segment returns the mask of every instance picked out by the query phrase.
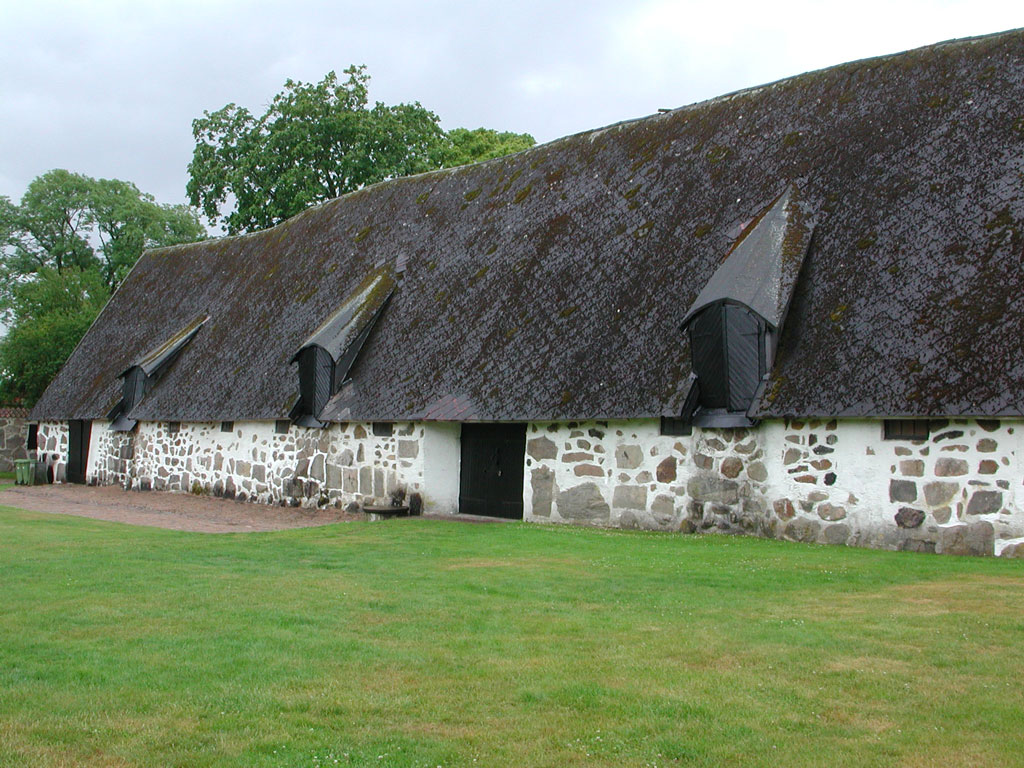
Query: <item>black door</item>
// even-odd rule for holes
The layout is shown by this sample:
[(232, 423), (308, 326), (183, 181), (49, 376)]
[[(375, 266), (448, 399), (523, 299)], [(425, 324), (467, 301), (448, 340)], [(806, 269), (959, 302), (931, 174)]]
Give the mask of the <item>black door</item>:
[(463, 424), (461, 442), (460, 513), (515, 519), (523, 519), (523, 490), (526, 428), (525, 424)]
[(91, 431), (91, 421), (77, 420), (70, 420), (69, 425), (69, 449), (67, 471), (67, 482), (83, 484), (86, 482), (86, 472)]

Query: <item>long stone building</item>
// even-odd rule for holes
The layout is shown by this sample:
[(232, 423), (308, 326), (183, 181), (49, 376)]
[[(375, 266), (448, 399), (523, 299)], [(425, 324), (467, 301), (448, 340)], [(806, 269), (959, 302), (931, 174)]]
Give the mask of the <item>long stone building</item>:
[(952, 553), (1024, 555), (1024, 32), (1015, 31), (842, 65), (557, 141), (493, 161), (381, 183), (316, 207), (268, 231), (148, 252), (142, 257), (36, 406), (39, 454), (55, 480), (212, 494), (268, 503), (370, 505), (404, 493), (430, 511), (676, 531), (727, 530), (805, 541)]

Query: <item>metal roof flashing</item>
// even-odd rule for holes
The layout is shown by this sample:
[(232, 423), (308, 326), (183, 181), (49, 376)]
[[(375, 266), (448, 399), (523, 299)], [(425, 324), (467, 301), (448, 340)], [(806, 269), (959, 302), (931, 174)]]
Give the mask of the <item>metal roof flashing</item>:
[(209, 315), (202, 315), (196, 318), (185, 327), (135, 362), (118, 375), (123, 378), (135, 367), (141, 368), (147, 377), (167, 366), (198, 332), (209, 319)]
[(302, 351), (312, 346), (319, 346), (327, 352), (335, 363), (344, 358), (374, 324), (396, 287), (396, 281), (389, 270), (383, 269), (374, 272), (303, 344), (290, 359), (296, 363)]
[(739, 237), (724, 260), (700, 292), (683, 319), (682, 327), (686, 327), (700, 311), (713, 304), (723, 301), (743, 305), (760, 316), (775, 333), (781, 328), (808, 248), (813, 227), (807, 207), (800, 200), (796, 184), (791, 185), (753, 220)]

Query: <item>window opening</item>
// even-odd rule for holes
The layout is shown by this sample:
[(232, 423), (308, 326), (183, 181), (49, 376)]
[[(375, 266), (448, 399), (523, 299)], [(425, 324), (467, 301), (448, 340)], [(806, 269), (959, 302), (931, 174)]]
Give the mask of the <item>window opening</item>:
[(888, 419), (883, 422), (883, 440), (927, 440), (930, 435), (930, 421), (926, 419)]

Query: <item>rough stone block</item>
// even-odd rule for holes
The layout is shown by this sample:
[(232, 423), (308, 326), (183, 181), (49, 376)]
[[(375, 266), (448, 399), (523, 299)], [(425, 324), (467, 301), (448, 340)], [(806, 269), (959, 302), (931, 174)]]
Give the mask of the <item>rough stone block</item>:
[(987, 556), (993, 554), (994, 542), (994, 530), (992, 525), (986, 521), (968, 525), (957, 525), (941, 529), (941, 551), (946, 554)]
[(364, 466), (359, 468), (359, 493), (360, 493), (366, 496), (373, 496), (373, 469), (369, 466)]
[(849, 526), (845, 524), (833, 524), (825, 527), (822, 533), (822, 542), (832, 545), (839, 545), (846, 544), (850, 536), (851, 531)]
[(696, 465), (697, 466), (702, 469), (708, 470), (712, 469), (714, 463), (711, 457), (698, 452), (693, 455), (693, 460)]
[(960, 487), (958, 483), (939, 481), (934, 481), (925, 484), (924, 488), (925, 500), (931, 506), (940, 506), (949, 504)]
[(990, 438), (983, 438), (977, 442), (977, 450), (980, 452), (995, 452), (998, 447), (996, 441)]
[(687, 491), (691, 498), (703, 502), (713, 502), (723, 504), (735, 504), (739, 502), (738, 489), (738, 484), (734, 481), (711, 476), (696, 476), (689, 479), (687, 483)]
[(559, 514), (563, 519), (584, 522), (602, 523), (610, 520), (610, 508), (596, 484), (592, 482), (588, 482), (563, 491), (558, 494), (556, 501), (556, 506)]
[(999, 491), (988, 491), (980, 490), (973, 493), (968, 504), (966, 511), (968, 515), (981, 515), (997, 513), (1002, 508), (1003, 494)]
[(665, 495), (659, 495), (652, 501), (651, 508), (651, 512), (660, 522), (667, 523), (674, 517), (675, 511), (675, 503), (673, 497)]
[(726, 477), (732, 479), (737, 477), (743, 469), (743, 464), (742, 460), (736, 457), (728, 457), (723, 460), (720, 469), (721, 473)]
[(920, 477), (924, 475), (924, 462), (919, 459), (913, 459), (909, 460), (903, 460), (899, 462), (900, 469), (900, 473), (905, 476)]
[(840, 505), (835, 505), (828, 503), (822, 503), (817, 508), (817, 513), (821, 519), (828, 521), (836, 521), (844, 519), (847, 514), (846, 508)]
[(613, 494), (613, 508), (624, 509), (646, 510), (647, 492), (646, 487), (620, 485), (615, 487)]
[(575, 476), (582, 476), (605, 477), (605, 471), (601, 468), (592, 464), (579, 464), (573, 467)]
[(375, 468), (373, 472), (373, 496), (379, 498), (385, 497), (386, 489), (384, 479), (384, 474), (383, 469)]
[(793, 448), (788, 448), (785, 452), (783, 459), (784, 464), (789, 465), (798, 463), (802, 457), (802, 453), (799, 449)]
[(675, 482), (677, 475), (677, 459), (673, 456), (669, 456), (660, 462), (657, 467), (656, 474), (658, 482), (665, 483)]
[(919, 528), (925, 519), (925, 513), (920, 510), (908, 507), (902, 507), (894, 517), (896, 523), (900, 528), (909, 529)]
[(789, 499), (778, 499), (773, 502), (773, 508), (776, 515), (778, 517), (782, 520), (788, 520), (794, 517), (795, 513), (795, 510), (792, 503)]
[(941, 477), (960, 476), (968, 474), (969, 469), (968, 465), (965, 460), (946, 457), (937, 459), (935, 467), (935, 475)]
[(759, 461), (755, 461), (748, 465), (747, 470), (748, 478), (756, 482), (763, 482), (767, 480), (768, 475), (767, 470), (763, 463)]
[(941, 506), (943, 507), (938, 507), (932, 510), (932, 516), (935, 521), (940, 524), (945, 524), (950, 520), (952, 511), (950, 506)]
[(313, 457), (310, 466), (310, 476), (322, 484), (325, 480), (325, 456), (321, 453)]
[(556, 444), (551, 440), (545, 436), (532, 439), (527, 442), (527, 452), (529, 456), (536, 460), (552, 459), (556, 458), (558, 451)]
[(531, 475), (532, 501), (532, 515), (547, 518), (550, 517), (555, 489), (554, 482), (554, 472), (547, 467), (542, 466), (532, 470)]
[(890, 479), (889, 494), (890, 502), (912, 502), (917, 500), (918, 496), (917, 486), (915, 482), (911, 481)]
[(413, 459), (418, 457), (419, 449), (419, 442), (415, 440), (398, 440), (398, 457), (400, 458)]
[(615, 452), (617, 467), (625, 469), (633, 469), (639, 467), (643, 460), (643, 453), (640, 445), (618, 445)]
[(343, 468), (337, 464), (329, 463), (326, 466), (326, 484), (330, 489), (339, 490), (343, 489)]
[(355, 494), (359, 492), (359, 470), (353, 467), (343, 467), (343, 477), (342, 488), (345, 493)]
[(1000, 557), (1009, 558), (1024, 558), (1024, 542), (1018, 542), (1004, 547), (1000, 553)]
[(818, 521), (801, 518), (797, 518), (790, 521), (784, 529), (783, 536), (790, 540), (808, 543), (815, 542), (821, 527)]
[(984, 459), (979, 464), (979, 474), (995, 474), (998, 470), (998, 464), (996, 461), (989, 459)]
[(593, 461), (595, 456), (591, 453), (583, 452), (567, 452), (562, 455), (561, 461), (564, 463), (572, 463), (584, 461)]

